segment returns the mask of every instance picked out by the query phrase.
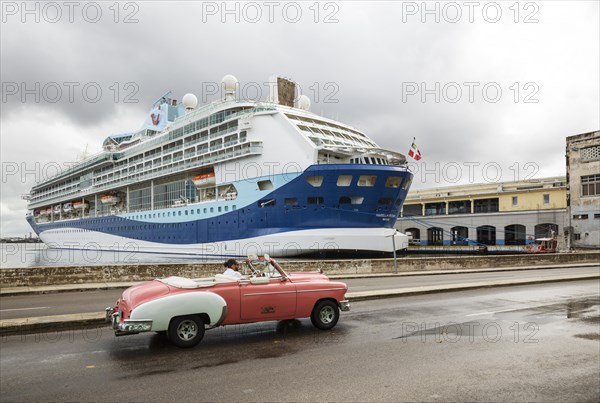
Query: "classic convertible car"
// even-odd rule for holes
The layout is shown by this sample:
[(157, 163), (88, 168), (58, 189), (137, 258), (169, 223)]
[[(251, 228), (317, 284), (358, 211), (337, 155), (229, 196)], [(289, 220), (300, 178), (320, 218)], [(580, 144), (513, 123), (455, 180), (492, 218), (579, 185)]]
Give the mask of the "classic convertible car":
[(314, 326), (323, 330), (331, 329), (338, 323), (339, 311), (349, 311), (350, 305), (345, 298), (347, 287), (346, 283), (330, 281), (323, 273), (286, 273), (275, 260), (266, 255), (262, 257), (253, 256), (249, 257), (243, 270), (246, 274), (240, 279), (218, 274), (211, 278), (192, 279), (174, 276), (150, 281), (128, 288), (114, 306), (106, 308), (106, 320), (111, 323), (116, 335), (120, 336), (152, 331), (166, 334), (175, 345), (182, 348), (193, 347), (202, 340), (205, 330), (225, 325), (310, 317)]

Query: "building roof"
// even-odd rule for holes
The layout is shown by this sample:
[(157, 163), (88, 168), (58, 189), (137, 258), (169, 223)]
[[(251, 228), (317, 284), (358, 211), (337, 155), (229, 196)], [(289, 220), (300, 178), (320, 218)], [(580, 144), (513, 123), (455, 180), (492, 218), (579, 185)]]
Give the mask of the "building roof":
[(504, 193), (522, 192), (546, 189), (564, 189), (566, 186), (566, 176), (559, 176), (555, 177), (541, 178), (517, 181), (490, 183), (461, 185), (417, 190), (411, 190), (405, 202), (436, 198), (441, 199), (459, 197), (474, 197), (490, 195), (496, 195)]

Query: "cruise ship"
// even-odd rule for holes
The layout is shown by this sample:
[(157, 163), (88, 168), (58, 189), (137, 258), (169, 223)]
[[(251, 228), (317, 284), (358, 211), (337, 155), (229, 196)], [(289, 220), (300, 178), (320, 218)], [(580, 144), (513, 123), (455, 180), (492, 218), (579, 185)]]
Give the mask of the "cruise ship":
[(268, 80), (269, 97), (263, 102), (238, 99), (239, 85), (235, 77), (228, 75), (222, 79), (223, 96), (219, 100), (200, 107), (194, 94), (185, 94), (180, 103), (167, 94), (153, 104), (140, 130), (106, 137), (101, 152), (34, 186), (24, 198), (28, 200), (27, 220), (44, 243), (53, 248), (112, 250), (239, 257), (254, 253), (285, 257), (332, 251), (390, 252), (407, 248), (409, 238), (393, 228), (413, 178), (403, 154), (382, 148), (361, 131), (340, 122), (311, 113), (311, 101), (291, 79), (275, 76)]

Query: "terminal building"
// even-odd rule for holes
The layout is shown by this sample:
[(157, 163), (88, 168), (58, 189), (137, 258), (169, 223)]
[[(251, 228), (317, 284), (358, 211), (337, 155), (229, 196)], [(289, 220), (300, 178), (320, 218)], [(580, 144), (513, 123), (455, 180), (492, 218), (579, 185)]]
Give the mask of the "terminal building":
[(567, 211), (568, 223), (566, 232), (570, 248), (600, 248), (600, 130), (567, 137), (566, 142), (567, 188)]
[(536, 238), (550, 237), (556, 235), (559, 241), (559, 248), (565, 248), (563, 233), (565, 229), (567, 202), (566, 203), (566, 177), (551, 177), (510, 182), (464, 185), (411, 191), (404, 204), (395, 228), (412, 237), (411, 244), (424, 246), (479, 245), (493, 246), (502, 249), (517, 248), (534, 242)]

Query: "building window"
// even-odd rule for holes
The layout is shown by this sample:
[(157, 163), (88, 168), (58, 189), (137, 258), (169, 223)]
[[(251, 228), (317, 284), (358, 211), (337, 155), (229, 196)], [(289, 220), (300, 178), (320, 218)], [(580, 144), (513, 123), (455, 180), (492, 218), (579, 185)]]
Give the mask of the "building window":
[(443, 202), (439, 203), (426, 203), (425, 206), (425, 215), (429, 216), (434, 215), (444, 215), (446, 212), (446, 204)]
[(600, 146), (590, 146), (592, 147), (588, 147), (581, 149), (580, 156), (581, 154), (581, 159), (585, 161), (592, 160), (600, 158)]
[(483, 226), (477, 227), (476, 232), (477, 230), (477, 243), (485, 245), (496, 245), (496, 228), (493, 226), (485, 225)]
[(505, 234), (505, 245), (525, 245), (526, 241), (526, 226), (519, 224), (515, 224), (513, 225), (509, 225), (504, 228)]
[(405, 204), (403, 207), (403, 217), (416, 216), (421, 216), (422, 214), (422, 205), (420, 204)]
[(517, 206), (518, 204), (518, 198), (517, 196), (513, 196), (512, 199), (512, 206)]
[(573, 219), (576, 220), (587, 220), (588, 218), (588, 214), (579, 214), (577, 215), (573, 215)]
[(455, 245), (468, 245), (468, 228), (463, 226), (457, 226), (451, 228), (452, 238), (452, 244)]
[(474, 201), (475, 213), (490, 213), (499, 211), (499, 198), (493, 198), (491, 199), (480, 199)]
[(405, 230), (405, 234), (409, 237), (409, 244), (413, 244), (416, 245), (420, 244), (420, 230), (417, 228), (409, 228)]
[(548, 194), (543, 194), (543, 204), (549, 204), (550, 202), (550, 195)]
[(468, 199), (467, 201), (457, 201), (449, 202), (448, 207), (448, 214), (467, 214), (471, 212), (471, 203)]
[(553, 237), (554, 236), (558, 233), (558, 225), (553, 223), (543, 223), (536, 225), (534, 228), (534, 235), (536, 239), (539, 238)]
[(578, 241), (581, 240), (581, 234), (579, 233), (575, 233), (574, 236), (574, 240)]
[(595, 175), (581, 176), (582, 196), (595, 196), (600, 195), (600, 173)]
[(438, 227), (427, 228), (428, 245), (442, 246), (443, 244), (443, 229)]

